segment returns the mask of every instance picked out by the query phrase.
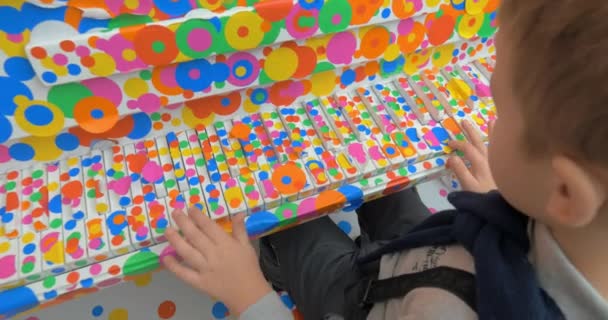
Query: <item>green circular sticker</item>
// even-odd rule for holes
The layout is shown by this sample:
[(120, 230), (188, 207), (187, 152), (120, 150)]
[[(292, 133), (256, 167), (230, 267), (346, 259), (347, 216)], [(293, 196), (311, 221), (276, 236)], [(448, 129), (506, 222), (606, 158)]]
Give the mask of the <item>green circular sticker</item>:
[(46, 278), (45, 278), (43, 282), (43, 286), (48, 289), (54, 286), (56, 282), (56, 278), (54, 276), (50, 276)]
[(217, 30), (213, 23), (207, 20), (197, 19), (193, 19), (185, 22), (176, 30), (176, 43), (181, 52), (190, 57), (196, 59), (207, 57), (217, 49), (216, 45), (218, 36)]
[(483, 38), (488, 38), (492, 36), (493, 36), (497, 29), (495, 25), (495, 21), (492, 17), (492, 13), (489, 13), (484, 16), (484, 20), (480, 29), (478, 32), (478, 35)]
[(323, 33), (333, 33), (343, 31), (349, 26), (352, 19), (352, 8), (347, 0), (329, 0), (321, 9), (319, 13), (319, 24), (320, 28)]

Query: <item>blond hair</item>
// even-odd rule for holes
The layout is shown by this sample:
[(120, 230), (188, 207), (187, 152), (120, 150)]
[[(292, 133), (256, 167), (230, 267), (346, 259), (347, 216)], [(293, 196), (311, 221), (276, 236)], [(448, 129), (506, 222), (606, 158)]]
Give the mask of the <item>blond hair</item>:
[(503, 0), (499, 15), (501, 32), (506, 32), (509, 50), (512, 50), (513, 91), (521, 103), (526, 124), (526, 144), (532, 154), (553, 152), (566, 154), (578, 160), (603, 168), (608, 168), (608, 0)]

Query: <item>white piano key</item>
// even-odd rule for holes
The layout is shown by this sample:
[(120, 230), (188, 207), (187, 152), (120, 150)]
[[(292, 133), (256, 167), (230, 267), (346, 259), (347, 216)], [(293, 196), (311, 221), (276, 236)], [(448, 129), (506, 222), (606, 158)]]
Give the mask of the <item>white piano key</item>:
[(390, 93), (390, 81), (385, 83), (376, 83), (370, 88), (373, 90), (367, 90), (375, 93), (370, 95), (369, 98), (373, 95), (377, 97), (379, 103), (384, 107), (383, 110), (385, 113), (389, 115), (395, 125), (402, 131), (407, 130), (408, 126), (408, 119), (404, 117), (401, 110), (397, 104), (396, 94), (390, 95), (387, 94), (387, 89)]
[[(189, 142), (189, 146), (192, 153), (192, 159), (185, 160), (188, 162), (193, 162), (198, 175), (198, 181), (202, 190), (208, 206), (209, 217), (214, 220), (225, 220), (229, 218), (228, 204), (226, 204), (222, 189), (218, 183), (212, 181), (210, 177), (210, 171), (208, 171), (207, 160), (204, 155), (206, 151), (203, 151), (200, 138), (207, 138), (206, 132), (201, 137), (201, 133), (193, 130), (188, 130), (186, 133)], [(210, 148), (209, 144), (204, 147)], [(219, 179), (219, 172), (216, 177)], [(208, 140), (204, 140), (208, 144)]]
[(238, 129), (233, 131), (233, 126), (231, 121), (217, 122), (214, 126), (218, 135), (220, 145), (225, 156), (230, 169), (231, 176), (237, 180), (246, 204), (248, 213), (258, 212), (264, 207), (264, 203), (262, 195), (254, 176), (254, 172), (251, 171), (249, 167), (243, 151), (239, 142), (235, 135), (239, 135)]
[[(419, 157), (417, 148), (407, 135), (403, 127), (398, 126), (394, 121), (394, 118), (387, 111), (390, 107), (385, 104), (376, 94), (376, 90), (365, 88), (358, 88), (357, 91), (369, 113), (374, 119), (377, 124), (384, 135), (388, 135), (397, 147), (402, 156), (407, 160), (408, 164), (412, 164), (419, 161), (420, 155)], [(383, 88), (381, 84), (379, 88)]]
[[(408, 120), (414, 121), (416, 120), (423, 125), (428, 125), (433, 119), (433, 117), (427, 108), (428, 105), (424, 99), (419, 95), (423, 92), (417, 87), (418, 91), (415, 90), (411, 78), (402, 77), (394, 81), (387, 86), (390, 90), (397, 89), (399, 95), (393, 95), (401, 106), (408, 105), (410, 115), (414, 115), (415, 117)], [(405, 101), (398, 101), (401, 99), (405, 99)]]
[(175, 178), (177, 182), (179, 189), (182, 193), (189, 190), (189, 186), (185, 170), (186, 170), (183, 161), (180, 150), (180, 142), (178, 139), (176, 133), (171, 132), (166, 135), (166, 141), (169, 148), (169, 152), (173, 165)]
[(107, 184), (104, 171), (103, 158), (100, 150), (93, 150), (90, 154), (82, 158), (83, 176), (85, 181), (87, 212), (88, 219), (97, 215), (105, 215), (110, 213), (110, 200), (108, 196)]
[(30, 199), (33, 192), (32, 177), (32, 171), (30, 167), (25, 167), (27, 168), (22, 169), (19, 176), (20, 180), (20, 196), (19, 194), (21, 208), (21, 212), (19, 213), (21, 216), (19, 222), (23, 234), (27, 231), (34, 231), (33, 222), (32, 211), (33, 207), (32, 203)]
[[(180, 131), (176, 136), (179, 146), (179, 153), (182, 159), (182, 163), (184, 164), (184, 170), (185, 178), (188, 183), (188, 191), (184, 192), (183, 194), (187, 203), (191, 206), (197, 203), (206, 208), (205, 197), (204, 192), (201, 186), (199, 175), (197, 171), (195, 158), (190, 147), (190, 143), (188, 139), (188, 133), (185, 131)], [(199, 210), (204, 210), (208, 215), (207, 209), (205, 208)]]
[[(303, 171), (304, 179), (298, 179), (299, 181), (290, 178), (291, 184), (298, 189), (297, 199), (302, 199), (319, 192), (329, 187), (329, 181), (325, 172), (325, 167), (318, 157), (313, 147), (313, 142), (309, 137), (309, 130), (315, 130), (311, 123), (307, 122), (308, 118), (304, 105), (296, 104), (297, 105), (283, 107), (275, 114), (279, 114), (279, 122), (282, 126), (277, 123), (274, 125), (277, 129), (286, 131), (288, 140), (291, 146), (285, 149), (295, 165)], [(280, 182), (275, 179), (274, 183), (280, 183), (285, 187), (284, 182)], [(289, 196), (288, 200), (293, 201)], [(274, 167), (272, 171), (277, 171)]]
[[(248, 210), (244, 196), (239, 184), (237, 178), (232, 177), (229, 171), (229, 167), (227, 162), (226, 157), (223, 153), (215, 128), (209, 125), (206, 130), (213, 158), (213, 159), (206, 157), (207, 163), (215, 161), (221, 180), (219, 183), (222, 189), (223, 194), (225, 198), (228, 210), (231, 216), (242, 213), (246, 213)], [(200, 143), (205, 143), (202, 139)], [(205, 153), (204, 148), (202, 153)]]
[[(421, 117), (425, 119), (424, 125), (432, 120), (440, 122), (448, 116), (447, 107), (435, 95), (431, 90), (420, 74), (414, 74), (406, 79), (410, 87), (421, 101), (416, 101), (416, 103), (419, 107), (419, 119)], [(404, 82), (403, 83), (400, 77), (395, 83), (402, 89), (402, 94), (405, 98), (407, 94), (407, 88), (403, 86)]]
[(264, 209), (269, 210), (277, 207), (283, 202), (283, 198), (272, 182), (271, 179), (272, 165), (268, 163), (267, 159), (263, 155), (258, 158), (259, 171), (258, 169), (255, 173), (255, 178), (258, 184), (264, 203)]
[(41, 233), (41, 239), (40, 246), (42, 254), (42, 265), (43, 273), (47, 274), (54, 273), (59, 273), (65, 270), (65, 260), (64, 245), (63, 226), (62, 199), (60, 185), (61, 181), (60, 176), (60, 163), (54, 163), (47, 166), (48, 190), (48, 199), (49, 227)]
[[(164, 232), (164, 228), (159, 228), (158, 225), (160, 219), (166, 218), (160, 215), (163, 211), (157, 210), (150, 212), (150, 204), (157, 199), (153, 182), (147, 182), (142, 176), (143, 171), (148, 163), (148, 153), (143, 143), (125, 145), (124, 150), (126, 162), (127, 173), (131, 180), (131, 194), (133, 197), (133, 205), (127, 209), (127, 218), (131, 229), (132, 243), (137, 247), (145, 247), (150, 245), (150, 242), (158, 242), (163, 238)], [(166, 229), (166, 222), (160, 221), (161, 226), (164, 222)], [(150, 164), (154, 167), (155, 163)]]
[(6, 176), (2, 175), (0, 177), (0, 290), (10, 285), (19, 280), (19, 273), (18, 269), (19, 255), (18, 239), (8, 239), (6, 232), (6, 227), (4, 221), (13, 218), (12, 214), (7, 217), (7, 197), (7, 191), (5, 188), (6, 180)]
[[(235, 151), (232, 147), (231, 143), (229, 139), (230, 122), (225, 123), (220, 121), (213, 124), (213, 131), (208, 130), (208, 134), (214, 133), (217, 137), (217, 145), (219, 145), (221, 149), (223, 154), (224, 160), (227, 166), (228, 172), (231, 176), (235, 178), (240, 175), (240, 169), (238, 161), (236, 157)], [(215, 161), (219, 161), (217, 157)], [(244, 165), (241, 162), (240, 165)]]
[(163, 173), (164, 179), (164, 184), (168, 197), (173, 198), (177, 197), (180, 193), (180, 189), (178, 185), (175, 173), (175, 169), (172, 161), (168, 144), (165, 137), (158, 137), (155, 139), (156, 145), (156, 149), (158, 152), (158, 156)]
[[(320, 110), (318, 100), (305, 102), (302, 106), (306, 113), (306, 119), (300, 122), (306, 132), (308, 139), (311, 143), (314, 154), (318, 160), (308, 161), (304, 163), (318, 186), (320, 191), (324, 189), (334, 189), (345, 183), (345, 175), (342, 169), (337, 164), (335, 153), (341, 152), (341, 142), (336, 133), (326, 124), (324, 116)], [(326, 180), (325, 182), (319, 180)]]
[(434, 72), (429, 70), (423, 72), (423, 77), (437, 98), (441, 100), (448, 110), (450, 110), (451, 115), (461, 129), (460, 123), (463, 121), (469, 121), (483, 138), (485, 140), (487, 140), (488, 134), (488, 124), (486, 120), (479, 110), (476, 110), (467, 105), (466, 99), (459, 93), (453, 91), (460, 91), (448, 85), (448, 81), (442, 73), (438, 71)]
[(22, 216), (21, 193), (21, 172), (17, 170), (9, 171), (6, 175), (6, 182), (4, 186), (4, 189), (6, 193), (6, 211), (3, 217), (3, 221), (6, 235), (9, 239), (17, 239), (21, 233), (22, 227)]
[(466, 79), (468, 83), (472, 83), (474, 86), (474, 90), (483, 103), (481, 104), (482, 110), (486, 114), (490, 121), (494, 120), (496, 117), (496, 109), (494, 101), (492, 97), (490, 85), (490, 79), (483, 76), (477, 67), (473, 63), (469, 63), (461, 66), (457, 65), (456, 64), (455, 68), (459, 69), (459, 73), (463, 75)]
[(287, 132), (284, 128), (282, 121), (280, 118), (278, 113), (273, 111), (263, 111), (259, 113), (268, 137), (274, 150), (274, 154), (277, 156), (276, 163), (284, 163), (292, 159), (297, 159), (298, 157), (292, 145)]
[[(353, 127), (358, 131), (362, 139), (375, 140), (385, 157), (389, 163), (389, 168), (393, 170), (403, 166), (406, 160), (401, 153), (389, 134), (383, 133), (375, 119), (369, 112), (359, 96), (357, 94), (344, 91), (336, 93), (337, 101), (344, 110), (347, 118), (351, 119)], [(381, 163), (380, 167), (384, 167)]]
[(90, 261), (102, 261), (114, 256), (110, 249), (108, 230), (104, 215), (89, 215), (85, 222), (86, 228), (86, 238), (89, 257)]
[(301, 147), (302, 151), (299, 159), (304, 166), (310, 179), (310, 184), (312, 188), (311, 193), (319, 193), (329, 188), (330, 183), (329, 176), (326, 171), (324, 163), (320, 161), (314, 148), (324, 148), (323, 144), (320, 139), (317, 139), (316, 132), (311, 120), (309, 119), (304, 105), (297, 104), (289, 107), (283, 107), (279, 113), (290, 138), (292, 143)]
[[(208, 164), (208, 169), (213, 170), (212, 164), (214, 161), (217, 172), (212, 175), (215, 176), (219, 173), (219, 180), (224, 182), (232, 177), (226, 157), (222, 150), (216, 130), (213, 126), (209, 126), (203, 129), (198, 130), (200, 143), (202, 147), (205, 158)], [(215, 180), (218, 180), (213, 177), (210, 177)], [(208, 148), (209, 152), (206, 152)]]
[(342, 140), (328, 120), (326, 114), (322, 111), (319, 100), (313, 100), (305, 103), (304, 107), (313, 127), (319, 136), (326, 150), (331, 151), (336, 151), (341, 149), (343, 145), (343, 141)]
[(426, 125), (421, 123), (412, 109), (417, 106), (410, 106), (411, 101), (402, 96), (393, 83), (386, 83), (382, 84), (378, 83), (375, 87), (378, 97), (386, 104), (388, 108), (392, 109), (400, 121), (406, 123), (406, 128), (402, 130), (404, 134), (416, 148), (416, 162), (423, 161), (435, 156), (443, 154), (447, 147), (444, 141), (437, 138), (432, 125)]
[(74, 157), (59, 162), (60, 175), (60, 184), (62, 199), (63, 237), (63, 248), (66, 268), (70, 269), (85, 264), (88, 260), (88, 252), (87, 247), (85, 218), (86, 220), (85, 191), (83, 173), (83, 169), (79, 158)]
[(492, 74), (489, 69), (488, 70), (489, 65), (484, 65), (481, 60), (477, 60), (473, 62), (473, 64), (485, 78), (488, 82), (489, 83), (491, 79), (492, 75)]
[(212, 149), (209, 134), (205, 128), (199, 128), (195, 131), (188, 131), (192, 133), (188, 133), (190, 142), (191, 149), (194, 151), (200, 148), (204, 161), (205, 172), (208, 174), (209, 181), (213, 183), (219, 183), (227, 177), (223, 177), (218, 167), (218, 164), (214, 157), (214, 153)]
[[(298, 157), (303, 151), (301, 145), (293, 147), (290, 135), (284, 126), (283, 121), (277, 112), (271, 112), (262, 112), (261, 115), (273, 145), (280, 158), (285, 158), (287, 161), (282, 161), (276, 165), (272, 169), (271, 181), (286, 201), (295, 201), (300, 198), (306, 197), (313, 189), (313, 188), (304, 165)], [(295, 155), (294, 160), (289, 159), (290, 155)]]
[[(459, 125), (453, 118), (448, 116), (445, 112), (447, 103), (444, 105), (423, 80), (421, 76), (416, 74), (409, 79), (420, 82), (419, 88), (425, 87), (417, 91), (413, 90), (414, 84), (410, 83), (409, 90), (404, 78), (399, 78), (398, 81), (401, 85), (402, 89), (402, 93), (405, 97), (408, 104), (416, 104), (413, 108), (418, 110), (417, 116), (431, 119), (423, 125), (427, 127), (432, 128), (435, 138), (445, 134), (449, 135), (449, 140), (457, 140), (464, 141), (465, 137), (462, 130)], [(441, 109), (444, 114), (443, 118), (438, 118), (439, 111), (435, 106), (441, 106)], [(444, 148), (444, 152), (448, 153), (452, 152), (451, 148)], [(426, 99), (422, 99), (417, 92), (421, 92)], [(394, 85), (400, 86), (398, 83)]]
[(343, 144), (342, 149), (348, 154), (349, 158), (353, 164), (359, 167), (363, 178), (369, 178), (374, 175), (378, 174), (381, 170), (378, 169), (367, 152), (367, 150), (363, 144), (359, 142), (348, 122), (344, 119), (342, 110), (337, 106), (333, 98), (324, 97), (320, 99), (321, 108), (327, 117), (329, 123), (336, 132)]
[(5, 237), (0, 237), (0, 290), (11, 285), (16, 282), (20, 279), (19, 274), (19, 266), (18, 264), (20, 259), (19, 250), (19, 239), (9, 239)]
[(490, 105), (493, 104), (492, 97), (490, 89), (490, 84), (489, 79), (483, 76), (475, 66), (471, 63), (472, 64), (460, 65), (454, 65), (454, 69), (458, 72), (469, 86), (474, 89), (478, 96), (485, 102)]
[(31, 183), (32, 191), (29, 198), (31, 207), (32, 223), (32, 227), (37, 232), (45, 231), (48, 227), (49, 221), (48, 203), (47, 172), (48, 166), (39, 164), (35, 164), (32, 170)]
[(220, 138), (220, 144), (226, 155), (230, 154), (230, 157), (227, 159), (233, 176), (238, 182), (247, 206), (247, 211), (249, 214), (260, 211), (264, 208), (264, 200), (259, 186), (255, 178), (255, 172), (249, 169), (245, 155), (237, 138), (235, 136), (239, 134), (238, 130), (233, 130), (232, 121), (227, 121), (217, 126), (221, 129), (226, 130), (227, 138)]
[(132, 197), (130, 193), (131, 177), (127, 174), (125, 156), (121, 147), (119, 146), (114, 146), (113, 148), (103, 150), (102, 153), (108, 192), (107, 193), (110, 205), (110, 210), (113, 212), (129, 206), (132, 204)]
[(487, 117), (487, 110), (489, 107), (487, 99), (482, 99), (478, 94), (474, 83), (468, 77), (453, 66), (448, 66), (441, 70), (441, 74), (445, 77), (450, 87), (454, 88), (454, 93), (460, 95), (470, 108), (476, 111), (485, 112)]
[[(249, 168), (253, 171), (263, 199), (265, 209), (268, 210), (276, 207), (281, 204), (283, 199), (270, 180), (272, 167), (277, 163), (278, 159), (264, 128), (259, 114), (255, 114), (241, 119), (232, 121), (234, 126), (245, 126), (249, 133), (238, 138)], [(271, 160), (268, 160), (267, 155)]]
[(166, 228), (170, 226), (169, 209), (166, 202), (165, 203), (165, 198), (157, 198), (149, 202), (146, 202), (147, 210), (149, 217), (150, 225), (152, 232), (153, 240), (158, 243), (166, 241)]
[[(156, 198), (163, 198), (168, 195), (167, 191), (165, 187), (165, 179), (161, 161), (159, 157), (159, 152), (157, 148), (156, 143), (154, 139), (149, 139), (143, 142), (143, 147), (145, 147), (146, 153), (148, 160), (141, 174), (145, 182), (153, 186), (155, 191)], [(153, 180), (155, 181), (148, 181)]]
[[(148, 213), (146, 209), (146, 195), (143, 190), (141, 179), (141, 172), (136, 172), (133, 170), (140, 170), (138, 160), (145, 160), (148, 155), (137, 155), (134, 144), (129, 144), (124, 147), (125, 163), (125, 169), (130, 181), (130, 193), (132, 197), (131, 205), (126, 208), (127, 214), (127, 221), (130, 230), (131, 242), (136, 248), (146, 247), (152, 244), (152, 238), (150, 224), (148, 217)], [(154, 196), (153, 191), (150, 196)]]
[(375, 91), (370, 88), (359, 87), (356, 89), (356, 93), (361, 99), (361, 101), (367, 109), (369, 113), (374, 119), (382, 133), (387, 134), (392, 134), (397, 130), (398, 126), (393, 120), (392, 116), (387, 112), (387, 108), (381, 103), (380, 99), (376, 96)]
[(28, 228), (19, 238), (19, 261), (18, 265), (19, 271), (19, 278), (28, 281), (32, 281), (40, 279), (42, 276), (42, 256), (40, 248), (40, 233)]
[(181, 193), (174, 198), (168, 197), (163, 199), (168, 207), (168, 216), (170, 225), (179, 230), (180, 228), (176, 223), (173, 218), (173, 212), (177, 210), (187, 213), (189, 207), (187, 201), (188, 197), (185, 193)]
[[(307, 168), (307, 166), (300, 160), (291, 162), (296, 165), (296, 167), (300, 169), (304, 177), (301, 183), (303, 186), (300, 190), (298, 195), (298, 199), (303, 199), (309, 197), (313, 195), (316, 189), (318, 190), (318, 186), (315, 184), (315, 180)], [(293, 179), (292, 175), (293, 173), (296, 178), (297, 176), (295, 169), (290, 175), (290, 181), (295, 182), (299, 181), (301, 179)], [(281, 183), (284, 183), (284, 177), (280, 179)], [(292, 163), (287, 163), (286, 167)], [(275, 181), (279, 181), (278, 177)], [(279, 177), (281, 175), (276, 175)]]
[(106, 224), (110, 249), (114, 255), (122, 255), (134, 250), (135, 246), (132, 245), (127, 214), (128, 214), (125, 208), (120, 208), (111, 212), (110, 214), (106, 215), (105, 222)]
[(458, 103), (450, 99), (445, 91), (447, 91), (444, 86), (441, 88), (442, 84), (437, 81), (437, 77), (442, 76), (439, 70), (424, 70), (419, 76), (425, 87), (428, 88), (434, 97), (442, 106), (445, 110), (447, 116), (454, 116), (454, 114), (458, 112)]

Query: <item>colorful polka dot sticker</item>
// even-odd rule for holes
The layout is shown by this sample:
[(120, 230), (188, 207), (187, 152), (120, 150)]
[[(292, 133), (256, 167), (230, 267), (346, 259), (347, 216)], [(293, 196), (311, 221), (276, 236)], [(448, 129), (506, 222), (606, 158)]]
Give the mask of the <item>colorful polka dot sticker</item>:
[(305, 187), (306, 183), (306, 176), (302, 169), (292, 162), (289, 162), (276, 167), (273, 171), (271, 179), (274, 185), (278, 191), (285, 195), (289, 195), (296, 194)]
[(161, 303), (158, 307), (158, 316), (162, 319), (172, 319), (176, 312), (176, 306), (174, 302), (169, 300), (166, 300)]
[(228, 308), (221, 302), (216, 302), (212, 307), (212, 316), (216, 319), (226, 319), (230, 314)]
[(98, 317), (102, 316), (104, 312), (104, 308), (100, 305), (94, 306), (91, 312), (93, 317)]
[(123, 308), (118, 308), (113, 310), (108, 313), (108, 320), (129, 320), (129, 312), (127, 309)]

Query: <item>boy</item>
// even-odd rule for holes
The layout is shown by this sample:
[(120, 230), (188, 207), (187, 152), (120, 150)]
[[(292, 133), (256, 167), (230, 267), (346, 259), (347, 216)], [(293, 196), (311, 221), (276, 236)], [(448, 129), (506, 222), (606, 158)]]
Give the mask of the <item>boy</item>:
[[(188, 216), (176, 212), (175, 219), (184, 232), (185, 240), (172, 231), (168, 233), (169, 240), (191, 268), (184, 267), (171, 258), (165, 260), (167, 267), (186, 282), (222, 300), (240, 319), (291, 319), (290, 315), (264, 279), (264, 273), (275, 286), (287, 290), (306, 319), (563, 319), (608, 319), (608, 255), (603, 250), (608, 244), (608, 123), (608, 91), (602, 85), (608, 77), (608, 22), (608, 3), (603, 0), (563, 1), (537, 0), (505, 0), (501, 9), (501, 30), (497, 36), (497, 63), (492, 81), (492, 89), (499, 117), (491, 133), (491, 144), (487, 150), (469, 124), (464, 124), (470, 143), (453, 143), (471, 163), (470, 171), (458, 157), (450, 159), (448, 166), (455, 172), (467, 192), (450, 194), (450, 200), (456, 209), (432, 215), (410, 231), (411, 226), (427, 214), (413, 189), (364, 205), (358, 212), (363, 234), (360, 243), (351, 242), (327, 217), (267, 237), (261, 241), (262, 274), (240, 218), (235, 220), (233, 237), (196, 212)], [(404, 279), (393, 292), (378, 290), (387, 277), (393, 283)]]

